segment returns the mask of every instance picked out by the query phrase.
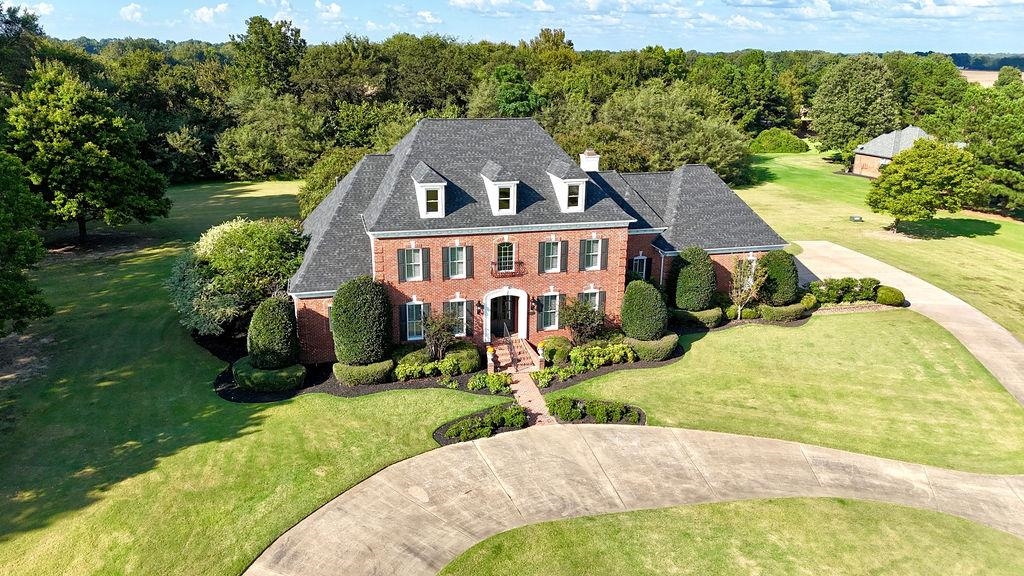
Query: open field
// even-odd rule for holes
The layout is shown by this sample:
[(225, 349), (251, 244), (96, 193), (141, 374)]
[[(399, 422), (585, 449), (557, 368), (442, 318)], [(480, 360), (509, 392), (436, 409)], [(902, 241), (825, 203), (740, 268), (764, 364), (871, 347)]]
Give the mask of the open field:
[(941, 513), (868, 502), (833, 499), (784, 499), (699, 505), (588, 517), (526, 526), (491, 537), (467, 551), (441, 571), (443, 576), (470, 575), (474, 576), (556, 574), (563, 576), (597, 574), (636, 575), (660, 574), (725, 575), (772, 574), (826, 574), (837, 576), (872, 574), (926, 575), (1007, 575), (1024, 573), (1024, 540), (996, 530)]
[(295, 183), (233, 184), (175, 188), (169, 193), (176, 203), (171, 219), (138, 229), (149, 237), (149, 246), (113, 256), (54, 256), (37, 274), (58, 314), (32, 327), (34, 338), (54, 337), (55, 343), (43, 348), (50, 366), (42, 379), (16, 385), (0, 393), (0, 407), (5, 417), (0, 437), (0, 574), (21, 574), (238, 574), (272, 540), (320, 505), (386, 465), (437, 446), (429, 434), (441, 423), (500, 401), (447, 390), (399, 391), (352, 399), (310, 394), (272, 405), (238, 405), (221, 400), (211, 389), (211, 381), (224, 366), (192, 341), (178, 323), (161, 286), (184, 240), (192, 240), (208, 226), (237, 215), (262, 216), (294, 213)]
[[(1024, 223), (1006, 218), (970, 213), (942, 214), (932, 221), (901, 225), (907, 233), (896, 235), (883, 229), (892, 222), (888, 216), (871, 213), (863, 201), (871, 181), (859, 177), (835, 174), (838, 166), (825, 163), (817, 153), (758, 156), (757, 169), (764, 180), (761, 184), (738, 192), (767, 222), (788, 240), (829, 240), (866, 254), (918, 276), (960, 297), (1007, 328), (1019, 338), (1024, 340), (1024, 284), (1020, 280), (1024, 264)], [(865, 222), (849, 222), (850, 215), (861, 215)]]
[(992, 87), (997, 79), (999, 72), (997, 71), (970, 70), (960, 70), (961, 76), (970, 82), (978, 84), (984, 87)]
[(791, 440), (867, 454), (977, 472), (1024, 473), (1024, 409), (949, 333), (927, 318), (906, 310), (879, 312), (814, 317), (805, 325), (797, 328), (760, 325), (747, 325), (716, 332), (683, 336), (687, 352), (680, 361), (660, 368), (614, 372), (553, 393), (549, 397), (567, 396), (618, 401), (638, 405), (647, 412), (649, 424), (727, 432)]

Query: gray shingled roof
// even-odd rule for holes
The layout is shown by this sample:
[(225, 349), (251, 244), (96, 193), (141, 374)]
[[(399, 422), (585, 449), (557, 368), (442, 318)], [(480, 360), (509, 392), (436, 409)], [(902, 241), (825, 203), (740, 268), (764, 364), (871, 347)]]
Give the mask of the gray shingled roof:
[(419, 184), (443, 184), (447, 182), (443, 177), (422, 161), (420, 161), (415, 166), (412, 172), (412, 179)]
[[(395, 232), (459, 228), (629, 221), (629, 215), (597, 185), (588, 182), (585, 211), (576, 213), (561, 213), (548, 171), (554, 162), (559, 177), (588, 178), (533, 118), (504, 118), (500, 119), (423, 119), (389, 152), (394, 158), (365, 212), (367, 229), (372, 232)], [(446, 180), (446, 217), (437, 219), (423, 219), (419, 216), (412, 173), (419, 162), (424, 162)], [(481, 172), (489, 161), (497, 164), (507, 180), (517, 180), (517, 214), (493, 216)]]
[(502, 166), (492, 160), (488, 160), (484, 165), (480, 171), (481, 176), (485, 177), (492, 182), (512, 182), (517, 181), (516, 175), (502, 167)]
[(891, 159), (900, 152), (910, 148), (917, 139), (930, 137), (924, 130), (912, 125), (903, 129), (884, 134), (856, 147), (855, 153), (870, 156), (886, 159)]

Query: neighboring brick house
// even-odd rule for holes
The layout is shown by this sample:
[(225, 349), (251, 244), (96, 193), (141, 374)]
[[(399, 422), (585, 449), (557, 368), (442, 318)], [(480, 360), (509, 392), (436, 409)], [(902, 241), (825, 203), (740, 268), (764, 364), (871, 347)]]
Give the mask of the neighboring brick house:
[(685, 165), (672, 172), (624, 174), (598, 170), (599, 156), (590, 150), (581, 155), (578, 166), (533, 119), (423, 119), (386, 155), (366, 155), (306, 219), (303, 230), (311, 237), (302, 265), (289, 283), (289, 293), (294, 299), (304, 363), (334, 361), (328, 318), (331, 299), (340, 282), (365, 274), (389, 285), (396, 341), (422, 339), (423, 321), (432, 311), (450, 310), (463, 320), (461, 334), (483, 344), (509, 333), (535, 343), (550, 335), (566, 333), (559, 325), (559, 308), (569, 298), (583, 298), (617, 321), (628, 270), (662, 284), (673, 256), (685, 246), (700, 245), (719, 263), (721, 282), (735, 254), (754, 254), (783, 247), (785, 242), (705, 165)]
[(874, 178), (879, 177), (881, 168), (889, 164), (895, 155), (910, 148), (917, 139), (930, 137), (924, 130), (912, 125), (903, 129), (884, 134), (856, 147), (852, 172), (854, 174)]

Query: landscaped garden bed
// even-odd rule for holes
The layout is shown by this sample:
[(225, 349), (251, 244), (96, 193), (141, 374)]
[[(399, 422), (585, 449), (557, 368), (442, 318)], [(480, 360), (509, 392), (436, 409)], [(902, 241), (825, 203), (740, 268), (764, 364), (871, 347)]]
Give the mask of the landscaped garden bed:
[(636, 406), (622, 403), (599, 400), (574, 398), (563, 396), (552, 400), (546, 399), (549, 411), (560, 423), (587, 424), (621, 424), (646, 425), (646, 415), (643, 410)]
[(443, 446), (492, 436), (496, 434), (523, 429), (527, 426), (528, 421), (525, 409), (513, 402), (482, 410), (447, 423), (436, 429), (433, 433), (434, 440)]

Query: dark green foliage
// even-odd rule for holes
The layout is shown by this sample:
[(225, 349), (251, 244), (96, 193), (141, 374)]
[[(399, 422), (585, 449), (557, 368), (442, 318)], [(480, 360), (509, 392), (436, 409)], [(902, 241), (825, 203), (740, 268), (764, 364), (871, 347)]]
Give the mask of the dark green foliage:
[(594, 418), (595, 423), (601, 424), (618, 422), (622, 419), (626, 409), (625, 405), (621, 403), (592, 400), (586, 402), (585, 409), (586, 415)]
[(263, 370), (253, 367), (250, 357), (246, 356), (233, 363), (232, 370), (236, 386), (249, 390), (264, 392), (286, 391), (298, 388), (303, 384), (306, 374), (305, 366), (297, 364), (274, 370)]
[(22, 164), (13, 156), (0, 151), (0, 337), (26, 328), (29, 320), (40, 318), (52, 314), (53, 310), (42, 297), (42, 293), (32, 282), (25, 271), (35, 266), (43, 257), (45, 253), (42, 242), (36, 230), (46, 208), (42, 200), (30, 191)]
[(771, 306), (763, 304), (757, 307), (762, 319), (771, 322), (789, 322), (797, 320), (801, 318), (806, 314), (807, 310), (801, 303), (797, 303), (783, 306)]
[(765, 153), (801, 153), (809, 150), (808, 145), (802, 140), (790, 131), (777, 127), (773, 127), (760, 133), (750, 144), (750, 148), (751, 152), (756, 154)]
[(761, 301), (772, 306), (783, 306), (795, 302), (799, 296), (798, 285), (798, 272), (793, 255), (781, 250), (775, 250), (762, 255), (757, 264), (765, 270), (766, 278), (759, 294)]
[(355, 365), (336, 363), (332, 367), (334, 376), (342, 385), (349, 386), (381, 384), (389, 381), (394, 363), (390, 358), (378, 362), (366, 365)]
[(566, 422), (580, 421), (588, 417), (593, 418), (595, 423), (620, 423), (639, 424), (640, 412), (634, 407), (620, 403), (596, 400), (585, 400), (566, 397), (560, 397), (547, 402), (550, 413), (561, 421)]
[(623, 298), (621, 310), (621, 317), (622, 329), (626, 336), (641, 340), (654, 340), (660, 338), (664, 333), (667, 323), (667, 308), (660, 292), (652, 285), (643, 281), (636, 280), (629, 283), (626, 288)]
[(525, 427), (527, 423), (527, 416), (525, 410), (517, 404), (513, 403), (494, 407), (482, 417), (472, 416), (459, 420), (450, 426), (445, 432), (445, 438), (456, 439), (461, 442), (489, 437), (501, 429), (520, 429)]
[(568, 302), (562, 306), (559, 312), (561, 324), (570, 330), (573, 343), (580, 344), (596, 338), (604, 326), (605, 317), (602, 311), (594, 308), (591, 304), (577, 298), (570, 298)]
[(882, 134), (901, 127), (899, 104), (895, 95), (893, 76), (879, 57), (867, 54), (842, 58), (827, 68), (821, 79), (821, 83), (813, 98), (813, 128), (817, 131), (826, 150), (839, 150), (848, 149)]
[(513, 403), (507, 405), (497, 406), (493, 408), (484, 417), (482, 422), (485, 426), (489, 426), (493, 429), (504, 428), (511, 428), (516, 429), (525, 427), (527, 420), (527, 416), (524, 408), (517, 404)]
[(424, 340), (428, 351), (432, 359), (437, 360), (443, 359), (448, 349), (459, 341), (454, 334), (458, 326), (458, 320), (453, 313), (434, 313), (424, 319)]
[(903, 293), (899, 289), (885, 285), (881, 285), (877, 288), (875, 300), (878, 304), (890, 306), (901, 307), (905, 305), (905, 298)]
[(567, 397), (560, 397), (547, 402), (549, 413), (562, 421), (570, 422), (583, 419), (584, 414), (583, 407), (585, 402)]
[(677, 258), (679, 269), (676, 279), (675, 296), (675, 304), (677, 309), (693, 311), (704, 310), (710, 308), (716, 285), (716, 280), (713, 262), (707, 252), (698, 247), (690, 247), (681, 251)]
[(363, 157), (370, 150), (363, 148), (332, 148), (323, 154), (309, 170), (303, 175), (304, 181), (298, 192), (299, 215), (302, 220), (332, 191), (340, 179), (344, 178)]
[(381, 361), (388, 355), (391, 339), (391, 309), (386, 286), (368, 276), (360, 276), (341, 284), (333, 298), (330, 322), (338, 361), (347, 364), (365, 365)]
[(453, 359), (456, 364), (459, 373), (464, 374), (468, 374), (479, 371), (482, 366), (482, 358), (480, 349), (470, 341), (466, 340), (458, 343), (451, 347), (445, 355), (445, 359)]
[(263, 301), (254, 311), (247, 334), (247, 350), (253, 367), (264, 370), (275, 370), (297, 363), (300, 351), (292, 302), (285, 297), (272, 297)]
[(849, 303), (859, 301), (869, 301), (875, 299), (875, 291), (879, 284), (879, 280), (872, 278), (856, 278), (847, 277), (843, 278), (829, 278), (812, 282), (808, 288), (810, 292), (820, 304), (834, 304), (842, 302)]
[(677, 324), (685, 326), (698, 326), (710, 329), (721, 325), (723, 318), (723, 312), (721, 308), (715, 307), (706, 310), (694, 311), (679, 310), (675, 309), (671, 310), (671, 314), (673, 319)]
[(492, 427), (484, 424), (483, 420), (479, 417), (473, 416), (458, 421), (449, 427), (445, 432), (445, 437), (463, 442), (491, 436), (494, 433)]
[(293, 89), (291, 78), (306, 51), (306, 41), (301, 38), (300, 30), (284, 19), (273, 22), (262, 16), (253, 16), (246, 21), (246, 34), (231, 35), (231, 44), (234, 50), (233, 71), (239, 85), (265, 87), (277, 93)]
[(649, 341), (638, 340), (630, 338), (624, 339), (623, 343), (631, 347), (634, 351), (638, 360), (650, 362), (655, 361), (661, 361), (671, 356), (678, 344), (678, 335), (674, 333), (670, 333), (657, 340)]
[(997, 79), (992, 86), (996, 88), (1003, 88), (1014, 85), (1019, 86), (1023, 83), (1021, 70), (1012, 66), (1004, 66), (999, 69)]
[(527, 80), (523, 72), (512, 65), (506, 64), (496, 68), (492, 76), (496, 82), (495, 99), (498, 114), (503, 117), (520, 117), (529, 116), (543, 104), (543, 98), (537, 94)]
[(545, 361), (549, 364), (563, 364), (567, 362), (569, 358), (569, 353), (573, 346), (567, 337), (561, 336), (551, 336), (541, 341), (538, 347), (543, 349), (543, 356)]

